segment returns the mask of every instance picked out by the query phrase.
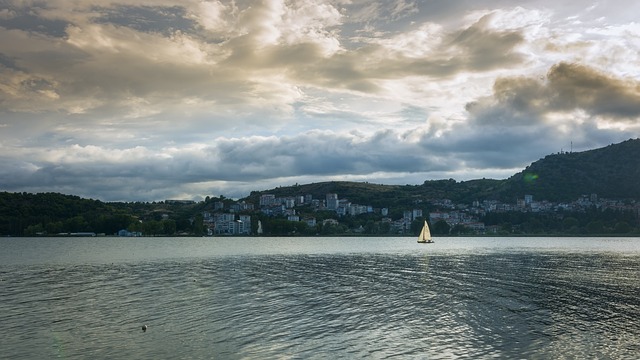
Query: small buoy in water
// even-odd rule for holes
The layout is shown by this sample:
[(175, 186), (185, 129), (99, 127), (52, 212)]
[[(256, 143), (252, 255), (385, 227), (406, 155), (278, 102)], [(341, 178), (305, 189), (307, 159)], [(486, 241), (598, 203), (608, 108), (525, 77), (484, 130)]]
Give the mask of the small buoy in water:
[(145, 332), (146, 332), (148, 327), (147, 326), (146, 324), (142, 326), (142, 331)]

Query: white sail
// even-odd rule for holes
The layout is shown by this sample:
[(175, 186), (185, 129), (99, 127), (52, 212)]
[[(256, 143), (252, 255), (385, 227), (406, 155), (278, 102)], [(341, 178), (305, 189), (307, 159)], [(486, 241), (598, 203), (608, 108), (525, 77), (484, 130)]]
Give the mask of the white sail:
[(431, 237), (430, 230), (426, 221), (426, 219), (423, 226), (423, 227), (419, 236), (418, 242), (423, 243), (429, 242), (433, 242)]
[(263, 233), (262, 224), (260, 220), (258, 222), (257, 234), (261, 234)]

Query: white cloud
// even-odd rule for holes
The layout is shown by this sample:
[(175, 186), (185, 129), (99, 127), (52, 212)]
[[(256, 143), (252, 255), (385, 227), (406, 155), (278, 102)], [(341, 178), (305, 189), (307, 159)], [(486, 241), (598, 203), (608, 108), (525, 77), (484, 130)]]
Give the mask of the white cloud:
[(195, 5), (195, 10), (190, 15), (194, 18), (207, 30), (216, 33), (224, 33), (229, 26), (229, 24), (226, 19), (228, 15), (232, 10), (232, 5), (226, 5), (219, 1), (201, 1)]

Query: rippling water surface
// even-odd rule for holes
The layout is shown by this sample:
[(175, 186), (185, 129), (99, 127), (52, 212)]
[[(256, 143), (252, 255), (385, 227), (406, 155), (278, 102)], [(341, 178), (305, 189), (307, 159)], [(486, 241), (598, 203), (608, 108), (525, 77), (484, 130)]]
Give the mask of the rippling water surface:
[(413, 238), (156, 238), (130, 239), (108, 238), (20, 238), (0, 240), (0, 354), (6, 359), (146, 359), (413, 358), (639, 358), (640, 345), (640, 238), (437, 238), (434, 245), (416, 244)]

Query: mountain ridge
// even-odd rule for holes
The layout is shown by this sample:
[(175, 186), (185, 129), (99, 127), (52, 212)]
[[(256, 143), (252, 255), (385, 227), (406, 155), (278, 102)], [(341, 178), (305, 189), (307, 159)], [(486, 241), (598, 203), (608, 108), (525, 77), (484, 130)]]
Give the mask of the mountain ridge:
[(352, 202), (370, 204), (374, 206), (385, 201), (426, 201), (434, 199), (448, 199), (458, 202), (471, 202), (475, 200), (489, 200), (514, 201), (527, 195), (532, 195), (535, 199), (562, 202), (574, 200), (583, 195), (595, 194), (604, 198), (627, 199), (640, 200), (640, 139), (630, 139), (620, 143), (581, 152), (564, 152), (548, 155), (541, 159), (533, 162), (521, 171), (504, 180), (486, 179), (477, 179), (459, 182), (452, 179), (444, 180), (426, 180), (422, 185), (386, 185), (363, 182), (333, 181), (279, 187), (272, 189), (253, 192), (242, 200), (258, 203), (259, 196), (265, 194), (273, 194), (277, 196), (293, 196), (311, 194), (315, 198), (324, 198), (326, 193), (337, 193), (342, 198), (347, 198)]

